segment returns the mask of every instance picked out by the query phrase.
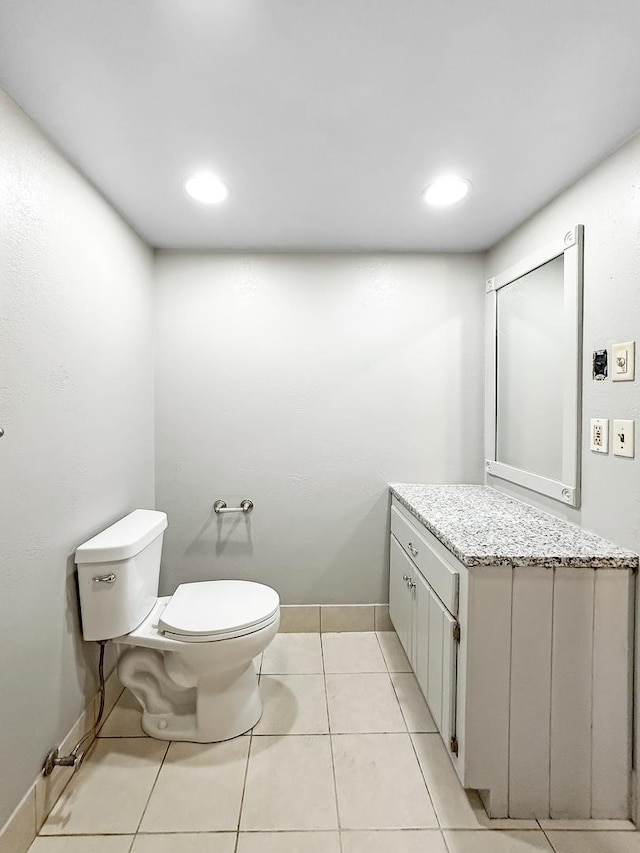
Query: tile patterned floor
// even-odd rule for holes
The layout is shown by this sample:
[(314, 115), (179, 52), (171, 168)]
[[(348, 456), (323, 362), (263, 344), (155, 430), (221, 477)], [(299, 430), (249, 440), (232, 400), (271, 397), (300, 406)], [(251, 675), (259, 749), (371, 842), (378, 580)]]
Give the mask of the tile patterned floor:
[(280, 634), (257, 663), (265, 706), (261, 721), (250, 734), (221, 744), (166, 743), (144, 737), (135, 700), (125, 691), (103, 727), (92, 753), (54, 808), (29, 853), (552, 853), (640, 853), (640, 835), (626, 822), (577, 822), (564, 824), (530, 821), (489, 821), (476, 794), (462, 790), (395, 633)]

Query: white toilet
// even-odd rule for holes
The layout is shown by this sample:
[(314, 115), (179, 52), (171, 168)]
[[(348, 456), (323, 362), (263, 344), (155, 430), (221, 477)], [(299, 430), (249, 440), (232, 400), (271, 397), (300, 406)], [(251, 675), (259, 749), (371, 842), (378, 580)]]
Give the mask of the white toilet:
[(278, 631), (280, 616), (278, 593), (263, 584), (242, 581), (224, 580), (181, 584), (172, 596), (158, 598), (161, 549), (168, 518), (164, 512), (136, 510), (77, 548), (76, 556), (84, 640), (112, 640), (127, 649), (120, 654), (117, 674), (143, 707), (142, 726), (147, 735), (161, 739), (206, 742), (226, 740), (246, 732), (257, 723), (263, 710), (253, 660), (265, 649)]

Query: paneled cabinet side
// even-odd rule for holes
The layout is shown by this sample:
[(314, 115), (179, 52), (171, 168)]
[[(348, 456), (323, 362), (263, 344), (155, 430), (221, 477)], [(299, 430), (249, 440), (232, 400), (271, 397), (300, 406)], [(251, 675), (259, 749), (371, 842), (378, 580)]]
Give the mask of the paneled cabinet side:
[(633, 609), (635, 577), (631, 570), (599, 569), (595, 573), (593, 664), (592, 759), (592, 791), (591, 818), (628, 818), (630, 813), (630, 788), (632, 745), (631, 717), (632, 701), (633, 629)]
[(550, 818), (588, 819), (591, 815), (591, 752), (592, 684), (594, 592), (596, 569), (557, 567), (554, 573), (551, 703)]
[(520, 818), (547, 818), (549, 813), (549, 763), (551, 684), (552, 609), (554, 570), (541, 567), (519, 567), (514, 569), (513, 590), (510, 738), (509, 751), (509, 816)]
[(511, 628), (512, 570), (511, 566), (482, 566), (468, 569), (468, 608), (466, 625), (461, 620), (461, 631), (466, 629), (465, 694), (465, 774), (463, 782), (465, 787), (490, 790), (489, 803), (490, 817), (508, 817), (508, 791)]

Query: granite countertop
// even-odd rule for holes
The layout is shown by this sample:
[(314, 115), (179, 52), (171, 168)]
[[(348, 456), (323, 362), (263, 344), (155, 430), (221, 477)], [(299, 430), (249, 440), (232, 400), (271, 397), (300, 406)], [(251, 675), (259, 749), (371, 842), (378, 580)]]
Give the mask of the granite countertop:
[(638, 568), (638, 556), (578, 526), (536, 509), (486, 486), (478, 485), (448, 485), (390, 484), (391, 492), (403, 506), (450, 550), (467, 567), (501, 564), (516, 566), (563, 566), (593, 568)]

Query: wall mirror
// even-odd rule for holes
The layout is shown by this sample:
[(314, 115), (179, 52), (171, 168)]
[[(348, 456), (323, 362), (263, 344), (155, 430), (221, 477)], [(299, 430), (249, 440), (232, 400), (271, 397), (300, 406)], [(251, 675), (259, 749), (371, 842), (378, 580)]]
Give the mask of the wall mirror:
[(488, 281), (489, 319), (488, 327), (490, 336), (487, 381), (488, 428), (486, 469), (488, 473), (574, 506), (580, 502), (580, 383), (582, 308), (583, 226), (578, 225), (553, 242)]

